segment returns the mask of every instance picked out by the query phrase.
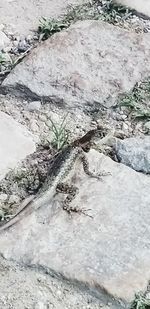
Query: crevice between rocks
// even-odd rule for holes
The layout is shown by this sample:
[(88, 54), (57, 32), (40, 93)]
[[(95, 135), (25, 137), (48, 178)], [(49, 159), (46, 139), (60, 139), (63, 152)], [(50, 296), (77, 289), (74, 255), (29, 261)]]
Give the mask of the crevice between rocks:
[(2, 85), (1, 85), (0, 89), (0, 93), (4, 95), (8, 94), (14, 96), (18, 98), (25, 99), (29, 100), (27, 101), (41, 100), (43, 103), (52, 102), (56, 104), (62, 106), (60, 107), (64, 107), (65, 105), (63, 99), (59, 99), (55, 96), (52, 96), (51, 98), (47, 96), (40, 96), (33, 92), (27, 87), (18, 83), (16, 83), (15, 87), (10, 86), (6, 87)]
[(16, 83), (15, 87), (9, 86), (6, 87), (1, 85), (0, 88), (0, 94), (4, 95), (8, 94), (18, 98), (28, 100), (28, 102), (30, 102), (39, 100), (43, 103), (41, 104), (48, 103), (55, 105), (53, 106), (58, 108), (62, 108), (66, 110), (73, 111), (77, 109), (79, 109), (87, 115), (88, 115), (92, 116), (93, 114), (98, 113), (101, 111), (105, 112), (109, 108), (97, 100), (93, 102), (88, 101), (84, 102), (86, 103), (81, 103), (81, 104), (75, 100), (75, 104), (70, 105), (65, 102), (63, 98), (59, 98), (58, 96), (51, 95), (53, 96), (40, 96), (33, 92), (27, 87), (18, 83)]
[(80, 289), (83, 292), (89, 293), (92, 296), (98, 299), (105, 305), (111, 304), (111, 309), (125, 309), (130, 308), (130, 304), (129, 304), (125, 301), (121, 299), (117, 299), (107, 291), (104, 287), (99, 285), (93, 284), (93, 286), (88, 283), (86, 283), (77, 279), (68, 278), (65, 274), (56, 271), (51, 268), (38, 264), (37, 265), (33, 264), (26, 264), (22, 262), (17, 261), (12, 258), (8, 259), (4, 257), (5, 256), (1, 253), (0, 252), (0, 257), (7, 261), (9, 261), (13, 263), (15, 263), (18, 268), (21, 267), (22, 271), (24, 269), (28, 269), (39, 273), (44, 274), (61, 281), (68, 285), (73, 285), (75, 289), (76, 288)]

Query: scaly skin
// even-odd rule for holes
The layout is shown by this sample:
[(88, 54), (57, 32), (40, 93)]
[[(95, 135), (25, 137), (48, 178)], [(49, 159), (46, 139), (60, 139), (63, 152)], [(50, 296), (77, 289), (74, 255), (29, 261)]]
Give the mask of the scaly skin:
[[(89, 165), (84, 152), (88, 152), (90, 149), (91, 143), (90, 145), (92, 139), (99, 129), (95, 129), (90, 131), (81, 138), (77, 140), (71, 144), (67, 146), (61, 151), (57, 154), (51, 167), (50, 168), (47, 179), (46, 180), (36, 196), (32, 195), (24, 201), (22, 203), (18, 211), (12, 219), (4, 225), (0, 227), (0, 231), (6, 230), (22, 219), (27, 215), (40, 208), (50, 201), (56, 192), (58, 187), (62, 186), (62, 182), (72, 169), (77, 159), (79, 159), (82, 163), (84, 171), (88, 176), (93, 177), (99, 179), (103, 176), (107, 175), (109, 173), (102, 173), (98, 175), (93, 174), (89, 170)], [(64, 206), (63, 204), (63, 209), (69, 213), (73, 212), (77, 212), (85, 214), (85, 210), (74, 208), (69, 205), (68, 201), (72, 201), (75, 196), (75, 190), (72, 189), (66, 200)]]

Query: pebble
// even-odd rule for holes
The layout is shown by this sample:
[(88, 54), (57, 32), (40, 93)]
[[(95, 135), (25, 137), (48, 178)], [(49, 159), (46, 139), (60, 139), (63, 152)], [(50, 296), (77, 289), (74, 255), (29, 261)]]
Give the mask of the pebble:
[(122, 120), (122, 115), (119, 114), (115, 115), (115, 113), (113, 119), (117, 120), (118, 121), (122, 121), (123, 119)]
[(150, 129), (150, 121), (146, 122), (144, 125), (144, 127), (149, 133)]
[(31, 120), (30, 123), (30, 127), (33, 132), (38, 132), (39, 131), (39, 127), (36, 120)]
[(59, 290), (56, 292), (58, 297), (60, 297), (62, 294), (63, 293)]
[(122, 125), (122, 130), (128, 130), (128, 124), (124, 123)]
[(41, 121), (46, 123), (47, 121), (47, 117), (45, 115), (41, 114), (40, 113), (39, 118)]
[(42, 106), (40, 101), (32, 101), (34, 102), (30, 102), (27, 107), (29, 111), (35, 111), (36, 109), (36, 111), (41, 109), (41, 105)]
[(18, 51), (20, 52), (24, 52), (30, 48), (30, 46), (26, 39), (20, 39), (18, 43)]
[(0, 50), (2, 50), (7, 47), (10, 46), (11, 43), (9, 38), (8, 38), (4, 32), (0, 31)]
[(7, 194), (0, 194), (0, 202), (5, 202), (7, 199)]
[(123, 120), (127, 119), (127, 115), (124, 114), (120, 117), (122, 117), (122, 121)]
[(0, 24), (0, 31), (3, 31), (5, 27), (4, 24)]
[(11, 204), (15, 204), (20, 202), (20, 200), (19, 196), (15, 195), (11, 195), (9, 198), (9, 203)]

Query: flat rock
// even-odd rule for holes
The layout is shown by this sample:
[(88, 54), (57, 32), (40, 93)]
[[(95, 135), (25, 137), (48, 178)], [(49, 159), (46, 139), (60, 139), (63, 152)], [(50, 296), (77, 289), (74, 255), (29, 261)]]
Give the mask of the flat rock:
[(4, 32), (0, 31), (0, 51), (9, 46), (10, 46), (10, 39), (6, 36)]
[(136, 11), (141, 13), (150, 17), (150, 4), (149, 0), (131, 0), (133, 1), (129, 0), (116, 0), (114, 1), (120, 4), (125, 5), (131, 8), (136, 10)]
[(150, 34), (140, 34), (132, 33), (120, 28), (101, 21), (88, 21), (79, 21), (67, 30), (54, 35), (40, 46), (32, 51), (30, 55), (23, 61), (15, 67), (15, 68), (4, 81), (2, 85), (3, 90), (30, 96), (32, 98), (45, 98), (56, 103), (63, 105), (63, 102), (73, 108), (79, 106), (83, 108), (88, 105), (93, 107), (97, 107), (101, 104), (108, 106), (114, 105), (119, 93), (131, 90), (135, 83), (150, 74), (150, 63), (149, 59), (150, 51)]
[(117, 143), (115, 144), (116, 152), (118, 158), (121, 163), (126, 164), (126, 165), (131, 167), (135, 170), (140, 172), (149, 173), (150, 173), (150, 136), (146, 136), (143, 138), (138, 137), (134, 138), (128, 138), (124, 140), (117, 140)]
[(0, 112), (0, 179), (2, 179), (8, 171), (9, 169), (13, 168), (22, 160), (28, 155), (33, 152), (35, 151), (35, 142), (34, 142), (32, 134), (22, 125), (17, 122), (10, 116), (2, 112)]
[(61, 275), (72, 281), (77, 281), (85, 284), (101, 295), (102, 293), (114, 300), (117, 308), (118, 300), (122, 300), (118, 308), (129, 307), (129, 302), (133, 299), (135, 293), (146, 288), (150, 275), (149, 260), (150, 262), (150, 229), (149, 220), (150, 216), (149, 197), (150, 178), (146, 175), (140, 174), (122, 164), (117, 163), (93, 150), (88, 153), (88, 158), (90, 165), (90, 169), (98, 171), (102, 169), (106, 171), (110, 171), (112, 175), (106, 176), (103, 182), (90, 178), (85, 174), (80, 166), (76, 166), (69, 177), (70, 182), (74, 184), (79, 188), (79, 192), (72, 204), (88, 209), (93, 218), (78, 214), (74, 214), (70, 217), (62, 208), (62, 202), (65, 196), (61, 193), (57, 194), (50, 203), (33, 213), (27, 216), (7, 231), (0, 234), (0, 252), (6, 259), (10, 259), (39, 269), (40, 267), (51, 274), (56, 274)]
[(39, 19), (42, 17), (52, 18), (56, 18), (67, 11), (67, 6), (72, 5), (77, 5), (82, 4), (85, 0), (59, 0), (55, 1), (51, 0), (14, 0), (0, 0), (0, 8), (1, 14), (0, 19), (0, 23), (5, 24), (5, 28), (9, 30), (10, 33), (23, 34), (23, 35), (28, 34), (33, 34), (33, 30), (37, 30), (39, 23)]

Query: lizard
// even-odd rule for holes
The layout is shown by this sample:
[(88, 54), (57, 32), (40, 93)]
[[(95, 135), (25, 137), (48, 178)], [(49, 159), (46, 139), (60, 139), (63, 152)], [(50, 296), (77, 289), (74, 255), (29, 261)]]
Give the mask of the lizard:
[(0, 232), (9, 228), (22, 219), (26, 214), (28, 215), (50, 201), (53, 196), (58, 192), (63, 192), (68, 193), (66, 200), (64, 201), (63, 208), (65, 210), (69, 213), (74, 212), (78, 212), (87, 215), (85, 210), (70, 206), (71, 201), (74, 199), (77, 191), (77, 188), (73, 186), (69, 186), (68, 184), (63, 184), (62, 182), (72, 169), (75, 162), (78, 158), (82, 163), (84, 171), (88, 176), (93, 177), (97, 179), (101, 179), (101, 177), (110, 174), (104, 172), (97, 174), (90, 172), (88, 162), (85, 153), (89, 151), (91, 147), (91, 142), (93, 138), (98, 131), (101, 132), (103, 128), (98, 126), (97, 128), (89, 131), (82, 137), (74, 141), (65, 147), (55, 155), (53, 163), (50, 168), (48, 172), (48, 176), (42, 187), (40, 188), (38, 194), (30, 196), (22, 202), (16, 214), (6, 223), (0, 227)]

